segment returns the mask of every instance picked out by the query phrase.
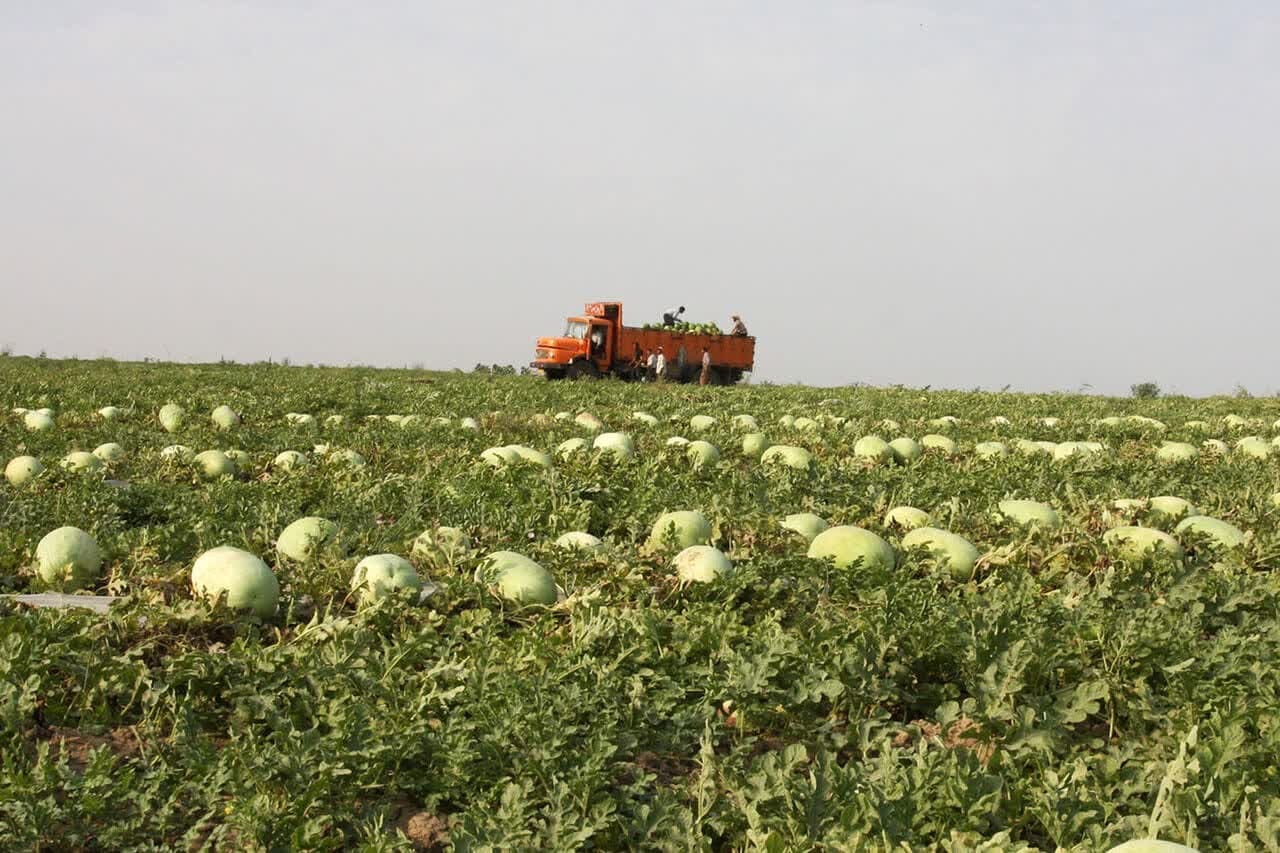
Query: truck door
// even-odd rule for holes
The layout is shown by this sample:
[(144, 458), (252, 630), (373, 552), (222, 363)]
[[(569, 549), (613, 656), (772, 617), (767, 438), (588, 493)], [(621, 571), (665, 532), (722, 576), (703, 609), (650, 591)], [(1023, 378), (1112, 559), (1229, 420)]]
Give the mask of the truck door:
[(611, 365), (610, 353), (612, 348), (612, 343), (610, 339), (611, 329), (607, 323), (592, 323), (588, 338), (589, 358), (602, 373), (607, 371)]

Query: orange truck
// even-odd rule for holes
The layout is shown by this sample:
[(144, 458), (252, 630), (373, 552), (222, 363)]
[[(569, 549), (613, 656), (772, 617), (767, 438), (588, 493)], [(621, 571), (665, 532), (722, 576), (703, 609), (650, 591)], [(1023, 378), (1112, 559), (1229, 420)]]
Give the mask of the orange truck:
[(582, 315), (568, 317), (565, 332), (559, 336), (538, 338), (532, 367), (542, 371), (548, 379), (614, 377), (633, 381), (646, 378), (646, 355), (661, 348), (666, 362), (666, 381), (696, 382), (700, 377), (704, 347), (711, 357), (710, 383), (720, 385), (734, 384), (753, 368), (755, 337), (720, 334), (696, 334), (668, 328), (641, 328), (625, 326), (622, 321), (622, 302), (594, 302), (587, 303)]

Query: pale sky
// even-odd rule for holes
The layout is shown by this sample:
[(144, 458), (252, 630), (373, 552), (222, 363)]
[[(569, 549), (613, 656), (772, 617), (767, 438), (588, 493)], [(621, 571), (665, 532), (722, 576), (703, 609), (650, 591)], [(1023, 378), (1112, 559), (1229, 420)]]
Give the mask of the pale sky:
[(536, 336), (556, 333), (585, 301), (618, 297), (637, 324), (679, 302), (696, 321), (742, 314), (758, 340), (757, 380), (870, 383), (1122, 393), (1142, 379), (1190, 394), (1280, 389), (1280, 3), (1188, 0), (1008, 2), (555, 2), (145, 2), (0, 0), (0, 342), (21, 353), (187, 360), (289, 358), (298, 363), (458, 366), (529, 362)]

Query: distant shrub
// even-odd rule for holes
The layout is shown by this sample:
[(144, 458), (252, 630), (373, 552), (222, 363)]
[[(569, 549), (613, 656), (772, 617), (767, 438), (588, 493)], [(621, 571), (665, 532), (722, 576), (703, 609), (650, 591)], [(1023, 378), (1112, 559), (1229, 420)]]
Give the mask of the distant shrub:
[(1135, 384), (1131, 386), (1131, 391), (1132, 397), (1139, 399), (1153, 399), (1160, 396), (1161, 390), (1158, 384), (1154, 382), (1148, 381)]

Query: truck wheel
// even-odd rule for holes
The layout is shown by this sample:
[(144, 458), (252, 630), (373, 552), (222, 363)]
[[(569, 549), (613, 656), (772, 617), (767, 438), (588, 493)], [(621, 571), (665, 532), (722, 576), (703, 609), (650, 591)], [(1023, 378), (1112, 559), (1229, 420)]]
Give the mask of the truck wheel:
[(547, 380), (561, 380), (565, 378), (565, 371), (558, 369), (544, 369), (544, 374)]
[(594, 364), (588, 361), (578, 359), (569, 364), (566, 374), (567, 378), (572, 379), (594, 379), (600, 376)]

